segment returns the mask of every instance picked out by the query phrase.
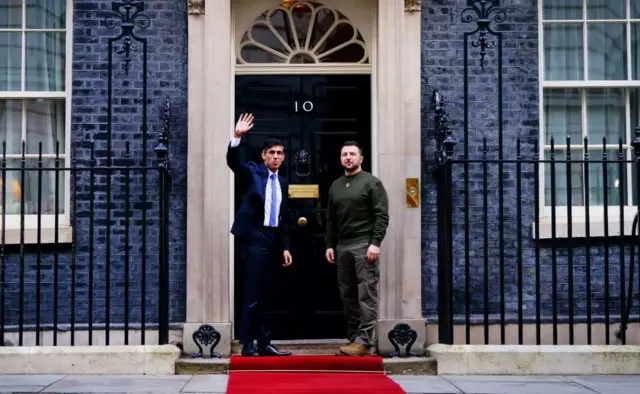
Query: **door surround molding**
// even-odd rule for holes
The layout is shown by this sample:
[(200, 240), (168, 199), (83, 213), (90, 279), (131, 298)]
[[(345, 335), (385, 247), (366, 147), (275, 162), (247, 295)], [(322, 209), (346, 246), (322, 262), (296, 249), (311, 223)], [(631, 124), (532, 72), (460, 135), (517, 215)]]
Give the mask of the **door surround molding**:
[[(389, 194), (390, 206), (390, 223), (382, 249), (378, 338), (378, 352), (385, 354), (393, 349), (387, 338), (387, 332), (397, 323), (407, 323), (418, 332), (418, 338), (412, 350), (423, 351), (425, 331), (421, 308), (421, 209), (405, 208), (405, 178), (421, 178), (421, 112), (420, 43), (421, 21), (420, 11), (406, 9), (404, 0), (360, 0), (352, 3), (370, 3), (366, 15), (374, 15), (369, 40), (365, 31), (361, 32), (369, 48), (370, 64), (310, 65), (244, 65), (236, 68), (235, 39), (240, 8), (249, 1), (274, 5), (274, 0), (217, 0), (206, 2), (205, 9), (188, 15), (188, 160), (187, 189), (187, 307), (183, 336), (184, 351), (190, 355), (197, 350), (191, 334), (202, 324), (211, 324), (223, 337), (215, 350), (224, 355), (230, 354), (233, 329), (233, 238), (229, 232), (233, 217), (233, 174), (226, 166), (226, 149), (234, 124), (234, 93), (235, 75), (289, 73), (311, 74), (330, 73), (335, 74), (368, 73), (372, 74), (372, 172), (383, 181)], [(324, 0), (326, 4), (335, 7), (349, 17), (357, 27), (362, 27), (359, 21), (367, 17), (347, 8), (335, 0)], [(251, 21), (253, 16), (242, 14)]]
[[(319, 64), (296, 65), (278, 64), (269, 65), (265, 64), (258, 64), (254, 65), (244, 65), (240, 67), (236, 67), (233, 74), (237, 76), (244, 75), (273, 75), (277, 74), (296, 75), (331, 74), (338, 74), (342, 75), (349, 74), (373, 74), (372, 66), (368, 65), (350, 64), (327, 65)], [(375, 81), (375, 78), (372, 82), (372, 88)]]

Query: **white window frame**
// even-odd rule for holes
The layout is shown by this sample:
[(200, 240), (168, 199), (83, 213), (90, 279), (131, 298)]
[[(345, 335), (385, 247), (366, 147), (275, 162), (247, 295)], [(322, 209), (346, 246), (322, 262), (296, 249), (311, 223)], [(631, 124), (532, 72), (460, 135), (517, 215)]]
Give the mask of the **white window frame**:
[[(60, 168), (69, 168), (71, 164), (71, 110), (72, 104), (73, 14), (73, 0), (66, 0), (66, 17), (64, 29), (33, 29), (40, 32), (65, 32), (65, 90), (60, 92), (8, 91), (0, 91), (0, 100), (37, 98), (44, 99), (65, 99), (65, 120), (64, 130), (65, 140), (64, 145), (60, 145), (59, 157), (60, 161)], [(64, 214), (41, 214), (41, 243), (54, 243), (56, 231), (58, 236), (58, 243), (68, 243), (72, 241), (72, 235), (70, 219), (71, 197), (71, 174), (69, 170), (59, 172), (63, 178), (64, 198), (60, 201)], [(5, 235), (5, 244), (21, 244), (21, 214), (6, 214), (5, 219), (6, 224)], [(24, 244), (31, 244), (37, 243), (38, 231), (38, 214), (24, 214)], [(24, 32), (33, 30), (25, 28), (26, 8), (26, 0), (22, 0), (22, 26), (18, 29), (2, 29), (2, 31), (22, 32), (22, 55), (21, 72), (23, 85), (25, 80), (25, 58), (26, 54)], [(43, 154), (41, 158), (51, 160), (56, 158), (55, 153), (49, 154)], [(7, 159), (20, 159), (22, 154), (6, 154)], [(36, 154), (25, 154), (26, 158), (33, 160), (40, 156)], [(0, 238), (2, 235), (2, 219), (0, 215)], [(58, 215), (58, 227), (54, 221)], [(0, 160), (3, 154), (0, 149)], [(23, 105), (23, 114), (26, 109)], [(49, 172), (43, 170), (43, 174)]]
[[(631, 19), (630, 1), (626, 1), (627, 13), (627, 19), (608, 19), (604, 20), (592, 19), (586, 20), (587, 0), (582, 0), (583, 14), (583, 20), (560, 20), (544, 21), (543, 14), (543, 0), (538, 0), (539, 88), (539, 142), (539, 154), (541, 160), (545, 158), (545, 152), (550, 151), (550, 147), (545, 144), (544, 92), (546, 88), (640, 88), (640, 80), (631, 80), (631, 73), (627, 76), (627, 80), (613, 81), (545, 81), (544, 76), (545, 64), (544, 41), (544, 26), (548, 24), (575, 23), (583, 23), (583, 44), (588, 45), (586, 23), (602, 22), (613, 23), (626, 23), (627, 44), (627, 69), (631, 70), (631, 31), (630, 22), (640, 22), (640, 19)], [(539, 202), (540, 222), (539, 239), (552, 238), (552, 207), (547, 205), (545, 201), (545, 164), (541, 163), (539, 167)], [(605, 236), (605, 206), (594, 205), (591, 201), (588, 214), (590, 223), (589, 228), (591, 237)], [(585, 206), (571, 206), (572, 212), (572, 238), (586, 237), (586, 221), (587, 215)], [(563, 238), (568, 237), (568, 229), (569, 219), (567, 206), (556, 206), (555, 211), (556, 215), (555, 222), (556, 238)], [(616, 236), (620, 234), (620, 205), (608, 205), (608, 228), (607, 235)], [(634, 159), (634, 154), (630, 144), (634, 137), (633, 129), (630, 124), (630, 106), (626, 105), (626, 143), (622, 145), (628, 159)], [(624, 235), (630, 235), (634, 216), (638, 211), (637, 206), (625, 205), (623, 211)], [(586, 100), (586, 94), (581, 94), (581, 110), (583, 138), (587, 131)], [(566, 149), (566, 141), (555, 141), (554, 150), (558, 151)], [(583, 47), (585, 78), (588, 78), (587, 70), (588, 66), (586, 46)], [(627, 185), (632, 185), (632, 168), (628, 164), (626, 178)], [(602, 144), (591, 140), (587, 148), (602, 149)], [(627, 204), (633, 203), (631, 187), (627, 187), (628, 200)], [(583, 141), (576, 143), (572, 140), (572, 148), (579, 149), (583, 148)], [(619, 148), (618, 142), (612, 143), (607, 142), (606, 148)], [(564, 161), (559, 160), (557, 166), (564, 165)], [(535, 222), (533, 228), (532, 236), (535, 237)], [(629, 98), (627, 93), (627, 104)]]

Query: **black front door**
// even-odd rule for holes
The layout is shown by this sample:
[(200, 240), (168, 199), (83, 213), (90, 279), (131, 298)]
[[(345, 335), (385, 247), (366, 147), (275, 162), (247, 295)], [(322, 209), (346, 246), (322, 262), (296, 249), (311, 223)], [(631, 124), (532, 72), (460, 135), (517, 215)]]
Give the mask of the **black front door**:
[[(273, 339), (310, 339), (343, 338), (347, 335), (337, 284), (336, 267), (325, 260), (325, 213), (328, 191), (333, 181), (343, 174), (338, 155), (342, 143), (354, 139), (363, 146), (364, 154), (363, 168), (370, 172), (371, 116), (370, 75), (329, 75), (287, 76), (236, 76), (236, 119), (240, 113), (250, 112), (255, 115), (255, 126), (247, 135), (241, 146), (241, 153), (245, 160), (261, 161), (261, 146), (267, 138), (279, 138), (285, 146), (286, 156), (281, 172), (290, 181), (289, 220), (291, 231), (291, 250), (294, 264), (281, 270), (274, 319)], [(244, 263), (236, 246), (235, 255), (235, 314), (239, 323), (243, 291)], [(300, 185), (307, 185), (306, 194), (317, 186), (318, 195), (301, 196), (297, 191)], [(235, 200), (238, 208), (242, 191), (240, 183), (236, 179)], [(240, 325), (236, 324), (236, 336)]]

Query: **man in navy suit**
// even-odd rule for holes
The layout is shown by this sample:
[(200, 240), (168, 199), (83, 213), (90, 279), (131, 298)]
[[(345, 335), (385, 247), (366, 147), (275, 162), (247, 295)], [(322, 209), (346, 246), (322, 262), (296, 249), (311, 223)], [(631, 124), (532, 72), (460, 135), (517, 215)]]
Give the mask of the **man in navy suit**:
[[(242, 138), (253, 126), (253, 114), (242, 114), (239, 118), (227, 152), (227, 164), (244, 185), (241, 205), (235, 217), (231, 232), (242, 246), (242, 256), (245, 266), (244, 294), (240, 341), (243, 345), (241, 355), (246, 356), (288, 356), (290, 352), (280, 351), (270, 343), (273, 310), (272, 301), (277, 276), (280, 265), (287, 267), (293, 263), (289, 249), (287, 215), (288, 184), (285, 178), (279, 175), (278, 171), (284, 159), (284, 146), (279, 140), (269, 139), (263, 147), (262, 154), (263, 163), (243, 162), (239, 156), (238, 147)], [(257, 338), (257, 349), (253, 340)]]

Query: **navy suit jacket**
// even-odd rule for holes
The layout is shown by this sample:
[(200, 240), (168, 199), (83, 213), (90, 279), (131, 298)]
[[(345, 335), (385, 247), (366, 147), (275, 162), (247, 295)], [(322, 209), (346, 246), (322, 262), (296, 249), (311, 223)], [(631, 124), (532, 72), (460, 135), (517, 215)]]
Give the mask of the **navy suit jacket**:
[[(230, 232), (235, 236), (250, 238), (256, 236), (263, 230), (265, 197), (265, 193), (269, 175), (269, 169), (262, 163), (258, 164), (254, 162), (244, 162), (240, 159), (238, 147), (232, 147), (229, 143), (226, 157), (228, 166), (236, 175), (241, 178), (245, 186), (240, 208), (237, 212)], [(289, 250), (288, 202), (288, 183), (284, 177), (278, 175), (282, 196), (279, 214), (277, 231), (278, 235), (279, 245), (284, 250)]]

